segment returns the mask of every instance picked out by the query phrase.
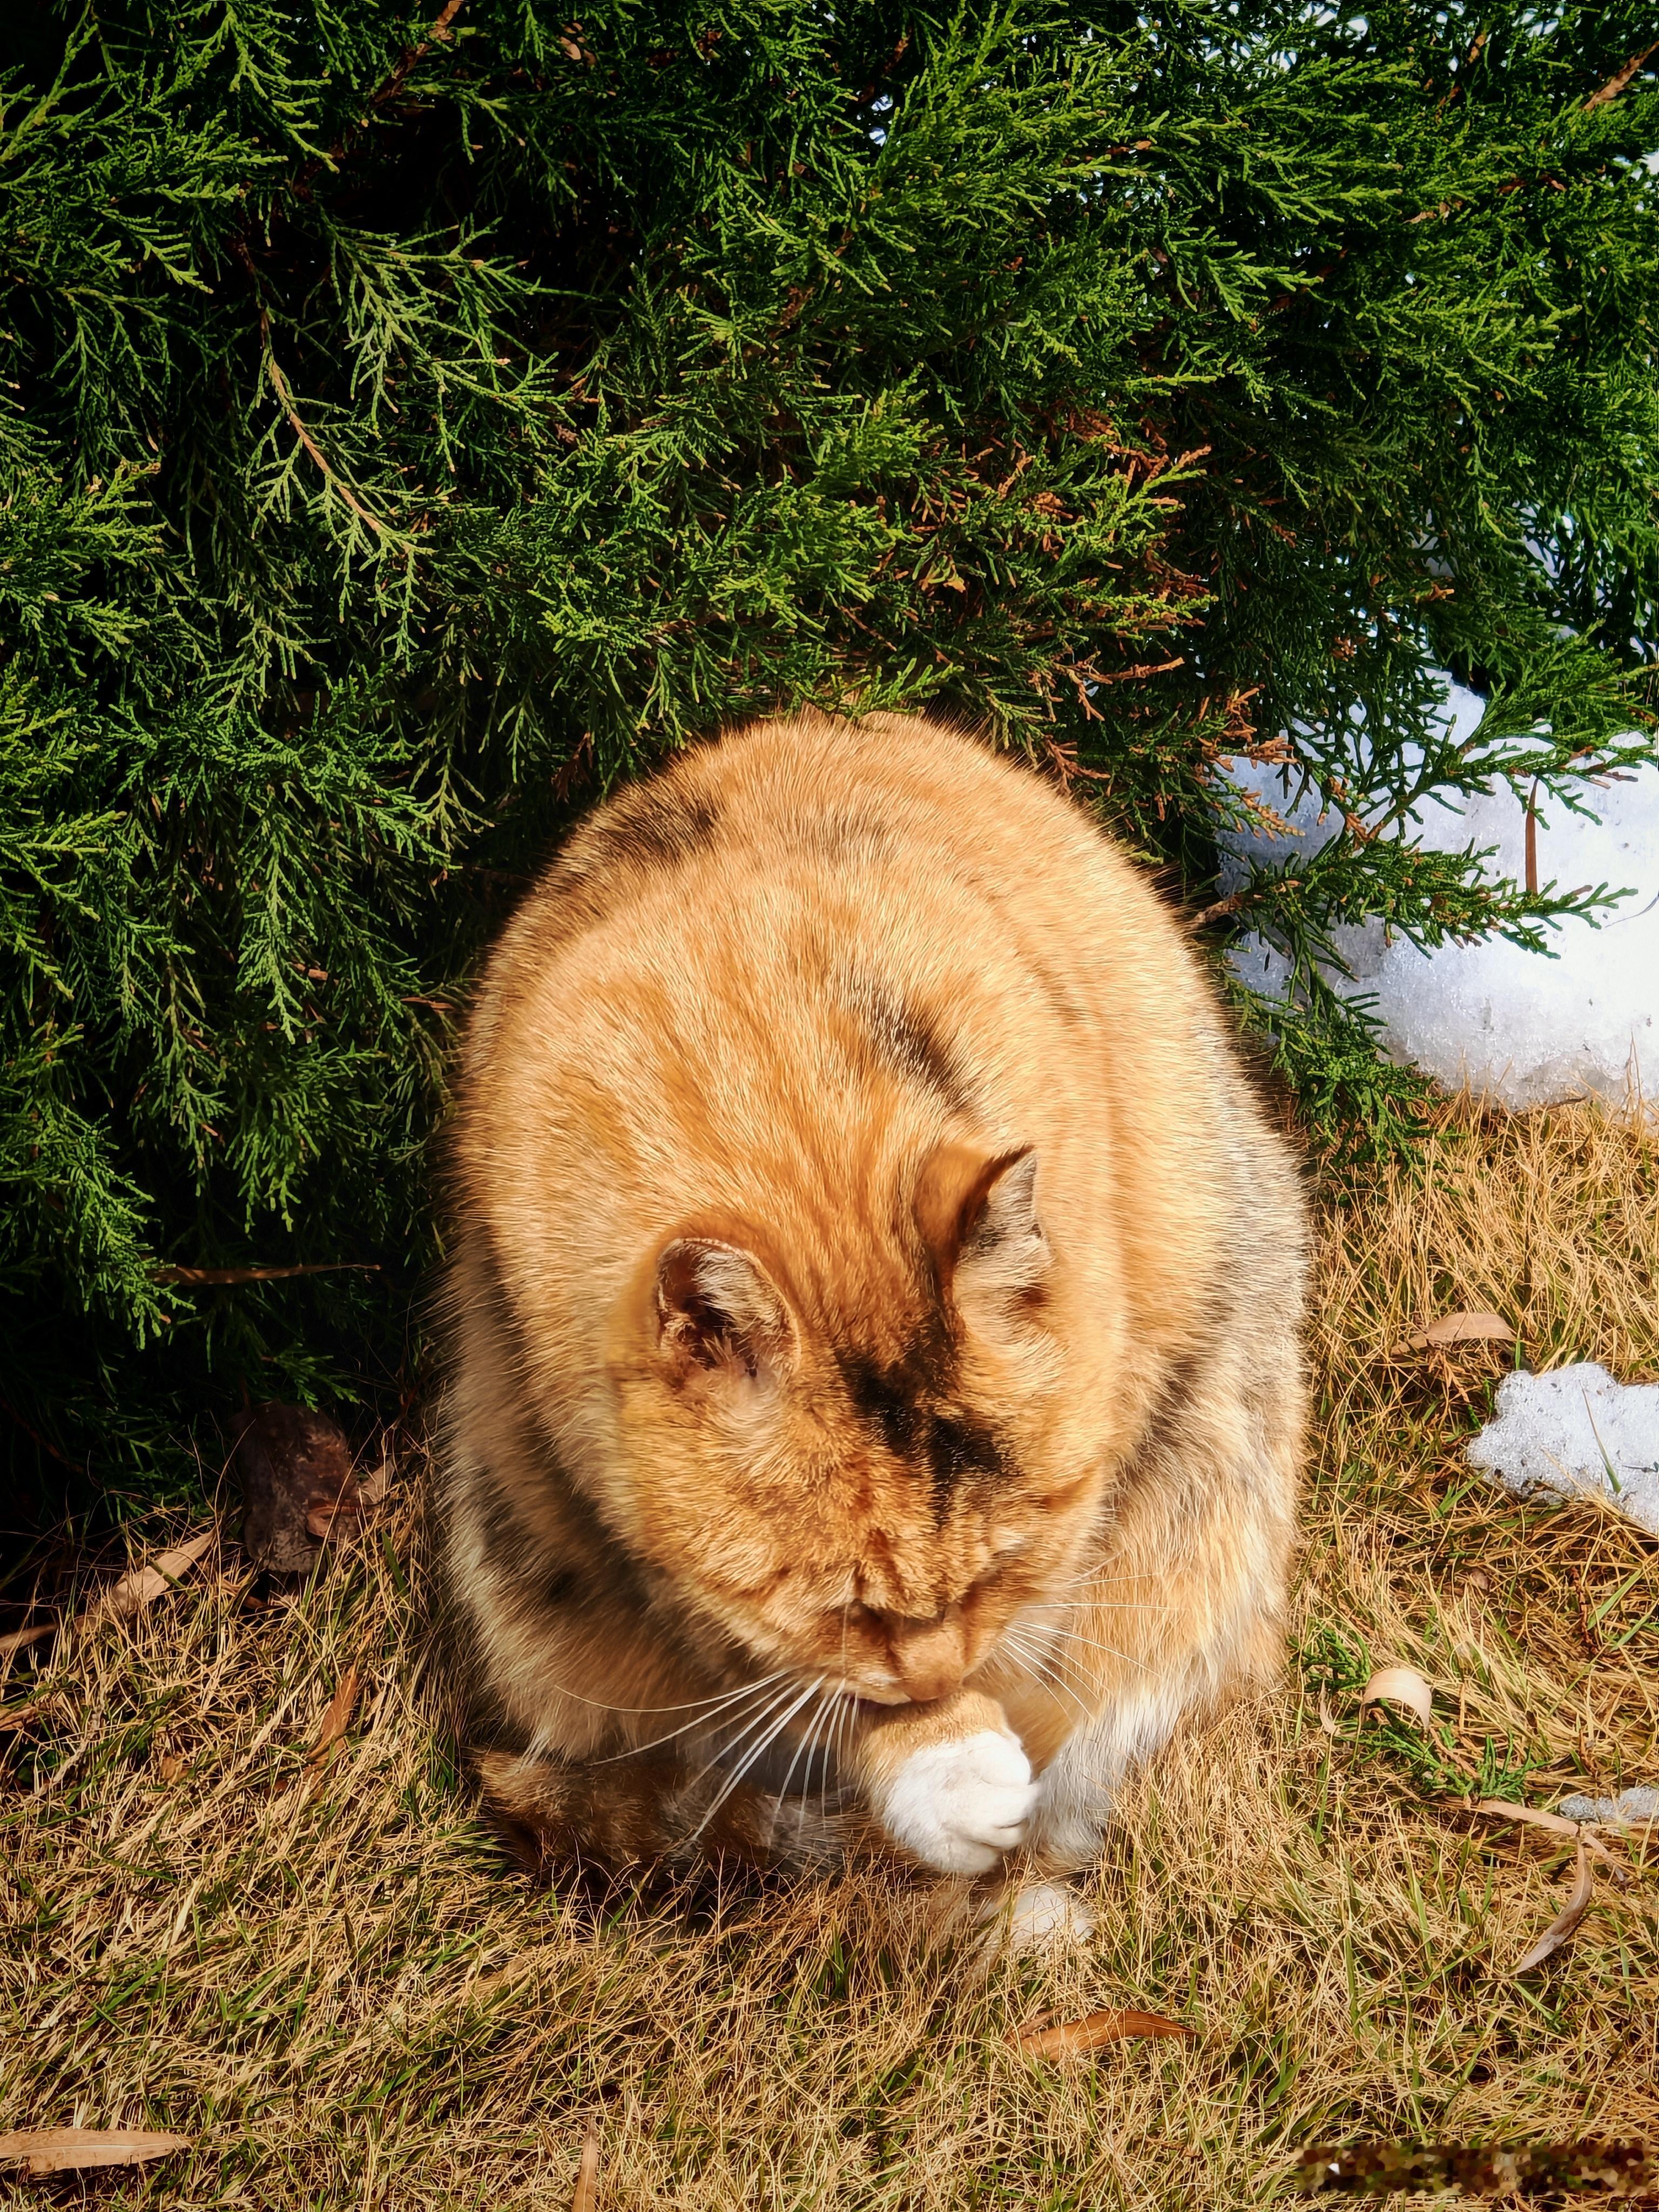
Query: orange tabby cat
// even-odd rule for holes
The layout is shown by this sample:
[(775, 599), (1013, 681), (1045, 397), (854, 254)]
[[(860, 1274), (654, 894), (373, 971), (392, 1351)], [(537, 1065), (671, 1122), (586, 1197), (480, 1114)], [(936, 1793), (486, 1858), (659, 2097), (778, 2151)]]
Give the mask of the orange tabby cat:
[(456, 1141), (458, 1213), (442, 1518), (448, 1584), (487, 1796), (544, 1850), (617, 1859), (720, 1853), (805, 1860), (884, 1843), (948, 1873), (981, 1874), (1018, 1850), (1037, 1874), (1086, 1866), (1125, 1768), (1164, 1740), (1181, 1716), (1275, 1663), (1302, 1421), (1303, 1224), (1297, 1182), (1234, 1062), (1220, 1014), (1176, 922), (1133, 868), (1053, 788), (975, 742), (920, 719), (801, 714), (702, 746), (598, 810), (526, 901), (488, 965), (467, 1039)]

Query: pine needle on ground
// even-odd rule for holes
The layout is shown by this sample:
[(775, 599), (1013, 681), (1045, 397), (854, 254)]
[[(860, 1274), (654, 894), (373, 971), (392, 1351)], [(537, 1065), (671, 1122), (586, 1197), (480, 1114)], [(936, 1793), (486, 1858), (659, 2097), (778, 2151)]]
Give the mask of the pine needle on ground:
[[(1317, 1427), (1291, 1656), (1279, 1690), (1175, 1747), (1133, 1790), (1093, 1887), (1096, 1936), (1061, 1963), (981, 1967), (908, 1935), (907, 1899), (875, 1876), (789, 1888), (737, 1885), (695, 1901), (529, 1891), (480, 1829), (421, 1681), (417, 1465), (294, 1603), (253, 1610), (238, 1554), (216, 1552), (155, 1606), (9, 1655), (6, 1699), (33, 1712), (0, 1746), (0, 2129), (154, 2127), (189, 2137), (188, 2154), (89, 2180), (101, 2204), (500, 2208), (571, 2203), (591, 2118), (603, 2135), (597, 2202), (608, 2212), (648, 2208), (1237, 2208), (1281, 2201), (1304, 2142), (1515, 2142), (1659, 2135), (1659, 1851), (1642, 1831), (1614, 1841), (1583, 1924), (1540, 1968), (1514, 1971), (1568, 1897), (1576, 1858), (1570, 1838), (1474, 1814), (1475, 1797), (1534, 1805), (1659, 1778), (1659, 1553), (1638, 1531), (1586, 1501), (1524, 1503), (1470, 1475), (1461, 1453), (1510, 1355), (1490, 1340), (1399, 1352), (1437, 1313), (1486, 1308), (1511, 1318), (1534, 1367), (1595, 1357), (1626, 1380), (1659, 1376), (1659, 1145), (1589, 1108), (1507, 1121), (1446, 1106), (1413, 1175), (1389, 1170), (1322, 1204)], [(1157, 2011), (1196, 2028), (1194, 2040), (1121, 2041), (1064, 2069), (1020, 2051), (1022, 2027), (1113, 2006)], [(1431, 1725), (1358, 1702), (1376, 1667), (1414, 1667), (1436, 1691)], [(307, 1765), (339, 1685), (356, 1674), (356, 1711), (313, 1789)], [(0, 2176), (0, 2203), (40, 2202), (20, 2171)]]

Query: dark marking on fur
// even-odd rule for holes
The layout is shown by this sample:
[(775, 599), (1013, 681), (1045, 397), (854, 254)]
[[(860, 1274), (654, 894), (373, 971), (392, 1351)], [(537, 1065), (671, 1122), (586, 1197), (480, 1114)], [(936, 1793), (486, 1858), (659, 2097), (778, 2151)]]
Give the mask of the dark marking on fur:
[(855, 1409), (879, 1435), (886, 1448), (896, 1456), (911, 1459), (924, 1413), (914, 1381), (902, 1369), (882, 1370), (872, 1361), (855, 1357), (843, 1357), (839, 1364)]
[[(1191, 1415), (1194, 1401), (1202, 1399), (1204, 1379), (1212, 1353), (1206, 1342), (1177, 1353), (1162, 1377), (1135, 1445), (1124, 1462), (1121, 1480), (1129, 1486), (1147, 1480), (1151, 1470), (1202, 1456), (1204, 1445), (1192, 1435)], [(1198, 1502), (1190, 1485), (1171, 1494), (1169, 1509), (1177, 1516), (1191, 1514)]]
[(505, 1579), (515, 1582), (522, 1571), (526, 1535), (509, 1501), (491, 1480), (481, 1477), (474, 1485), (473, 1503), (481, 1547), (490, 1567)]
[(583, 1578), (567, 1566), (555, 1569), (541, 1581), (538, 1593), (543, 1604), (550, 1608), (555, 1608), (579, 1599), (584, 1591)]
[[(562, 1514), (566, 1542), (576, 1549), (578, 1559), (550, 1557), (550, 1546), (527, 1524), (492, 1470), (481, 1468), (466, 1487), (487, 1560), (504, 1583), (526, 1588), (548, 1610), (586, 1601), (605, 1587), (639, 1587), (634, 1561), (592, 1516)], [(499, 1337), (502, 1355), (523, 1373), (531, 1363), (522, 1326), (511, 1300), (488, 1225), (477, 1222), (471, 1231), (483, 1258), (472, 1297)], [(545, 1434), (533, 1430), (525, 1440), (537, 1455), (538, 1478), (556, 1500), (574, 1501), (579, 1494)]]
[(935, 1417), (926, 1437), (926, 1456), (930, 1471), (936, 1523), (944, 1526), (951, 1500), (963, 1483), (981, 1484), (987, 1479), (1005, 1479), (1009, 1471), (1009, 1461), (995, 1435), (987, 1425), (976, 1419)]
[(936, 1483), (951, 1486), (965, 1477), (978, 1475), (1004, 1475), (1007, 1470), (1006, 1455), (991, 1429), (978, 1420), (935, 1417), (928, 1441), (928, 1453)]
[(885, 1367), (854, 1353), (838, 1355), (842, 1374), (854, 1407), (890, 1452), (930, 1480), (936, 1512), (942, 1522), (951, 1496), (963, 1480), (1006, 1476), (1010, 1469), (1006, 1454), (989, 1425), (951, 1405), (954, 1358), (949, 1345), (918, 1340), (901, 1360)]
[(589, 865), (608, 868), (632, 860), (647, 866), (669, 866), (685, 860), (713, 841), (721, 819), (719, 808), (707, 797), (682, 795), (672, 780), (638, 786), (619, 796), (592, 824), (584, 844), (583, 859)]
[(868, 976), (854, 975), (847, 977), (842, 989), (849, 1009), (864, 1026), (879, 1060), (902, 1077), (932, 1091), (953, 1113), (965, 1116), (971, 1115), (975, 1095), (950, 1045), (928, 1012)]
[(581, 1602), (588, 1590), (587, 1578), (576, 1565), (563, 1560), (548, 1561), (541, 1546), (507, 1499), (491, 1480), (479, 1483), (474, 1494), (477, 1525), (483, 1550), (493, 1572), (505, 1584), (521, 1590), (544, 1610), (552, 1611)]
[(1054, 1011), (1066, 1026), (1073, 1030), (1092, 1026), (1091, 1016), (1044, 961), (1030, 947), (1022, 947), (1023, 957)]
[(849, 869), (866, 861), (884, 860), (892, 854), (894, 841), (889, 826), (877, 817), (863, 811), (830, 811), (803, 817), (797, 826), (796, 842), (800, 850), (824, 860), (838, 869)]

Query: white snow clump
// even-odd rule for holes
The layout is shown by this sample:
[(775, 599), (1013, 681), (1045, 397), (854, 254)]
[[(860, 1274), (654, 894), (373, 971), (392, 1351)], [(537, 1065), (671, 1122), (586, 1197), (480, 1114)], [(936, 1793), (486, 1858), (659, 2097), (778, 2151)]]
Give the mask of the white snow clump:
[[(1659, 1097), (1659, 776), (1646, 775), (1589, 784), (1581, 798), (1601, 818), (1594, 822), (1541, 799), (1535, 827), (1539, 883), (1567, 890), (1599, 884), (1632, 890), (1597, 927), (1570, 919), (1551, 935), (1553, 960), (1496, 939), (1424, 953), (1397, 936), (1390, 945), (1380, 920), (1334, 932), (1353, 976), (1328, 979), (1347, 995), (1373, 997), (1387, 1050), (1454, 1090), (1465, 1084), (1513, 1110), (1593, 1093), (1622, 1103), (1633, 1083), (1650, 1102)], [(1413, 834), (1431, 849), (1498, 848), (1487, 868), (1520, 883), (1526, 879), (1524, 807), (1506, 786), (1462, 803), (1462, 811), (1431, 804)], [(1316, 850), (1340, 828), (1314, 795), (1293, 805), (1283, 769), (1238, 760), (1233, 779), (1278, 811), (1300, 834), (1295, 838), (1228, 836), (1224, 891), (1244, 881), (1247, 864)], [(1253, 934), (1233, 949), (1232, 964), (1243, 981), (1271, 997), (1282, 995), (1287, 968), (1281, 956)], [(1447, 717), (1460, 739), (1472, 733), (1484, 708), (1477, 695), (1451, 684)]]
[(1587, 1821), (1627, 1824), (1659, 1820), (1659, 1787), (1639, 1785), (1626, 1789), (1613, 1797), (1592, 1797), (1578, 1794), (1564, 1799), (1557, 1810), (1566, 1818)]
[(1540, 1487), (1598, 1497), (1656, 1535), (1659, 1535), (1659, 1385), (1621, 1385), (1600, 1364), (1583, 1362), (1538, 1376), (1519, 1370), (1499, 1382), (1496, 1416), (1468, 1446), (1468, 1462), (1521, 1494)]

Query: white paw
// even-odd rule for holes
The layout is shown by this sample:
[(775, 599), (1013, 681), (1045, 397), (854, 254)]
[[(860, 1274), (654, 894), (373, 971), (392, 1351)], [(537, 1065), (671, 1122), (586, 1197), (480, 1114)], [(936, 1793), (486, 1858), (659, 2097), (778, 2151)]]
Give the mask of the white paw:
[(924, 1747), (905, 1760), (890, 1786), (881, 1813), (889, 1834), (931, 1867), (951, 1874), (984, 1873), (1023, 1841), (1039, 1793), (1027, 1759), (1017, 1739), (987, 1729), (958, 1741)]

